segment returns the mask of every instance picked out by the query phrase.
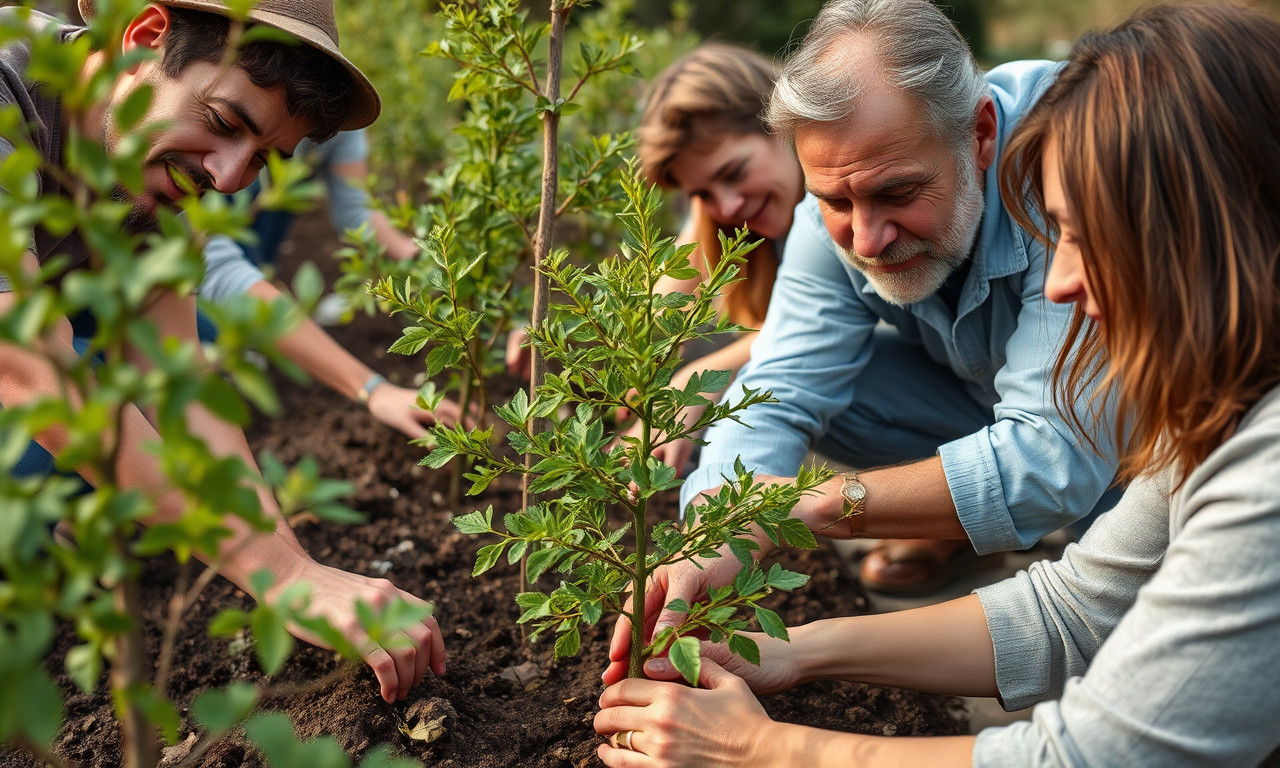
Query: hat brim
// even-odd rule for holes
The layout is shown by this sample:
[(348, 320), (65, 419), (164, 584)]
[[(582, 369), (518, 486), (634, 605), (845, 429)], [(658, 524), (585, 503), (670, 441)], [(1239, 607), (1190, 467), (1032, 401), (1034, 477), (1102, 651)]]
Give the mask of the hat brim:
[[(375, 88), (366, 76), (342, 54), (329, 35), (319, 28), (307, 22), (254, 8), (247, 13), (249, 19), (289, 33), (303, 43), (321, 51), (340, 64), (349, 74), (355, 87), (351, 93), (353, 104), (339, 129), (343, 130), (354, 130), (366, 127), (375, 121), (381, 110), (381, 100)], [(218, 0), (155, 0), (163, 5), (227, 15), (226, 3)], [(86, 21), (96, 14), (96, 0), (78, 0), (79, 11)]]

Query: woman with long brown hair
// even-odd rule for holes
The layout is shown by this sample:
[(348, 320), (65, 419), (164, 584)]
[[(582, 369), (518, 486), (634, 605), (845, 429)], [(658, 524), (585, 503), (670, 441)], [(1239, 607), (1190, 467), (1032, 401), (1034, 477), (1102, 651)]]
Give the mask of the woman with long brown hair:
[[(705, 643), (701, 691), (654, 680), (627, 680), (606, 689), (595, 727), (612, 740), (599, 751), (608, 766), (913, 765), (1256, 766), (1280, 746), (1280, 162), (1280, 23), (1260, 12), (1223, 5), (1153, 7), (1110, 32), (1082, 37), (1060, 77), (1011, 137), (1000, 171), (1001, 189), (1015, 217), (1055, 249), (1044, 293), (1055, 301), (1075, 303), (1075, 326), (1054, 370), (1058, 403), (1072, 403), (1083, 389), (1115, 398), (1117, 407), (1071, 417), (1082, 435), (1096, 434), (1103, 413), (1117, 413), (1119, 444), (1094, 446), (1119, 452), (1126, 496), (1055, 563), (1046, 562), (966, 598), (914, 611), (818, 622), (792, 629), (790, 644), (760, 636), (760, 666), (730, 658), (722, 647)], [(998, 696), (1009, 710), (1036, 705), (1031, 719), (965, 737), (887, 739), (773, 723), (752, 697), (818, 678), (862, 681), (940, 693)], [(645, 669), (654, 678), (675, 679), (668, 661), (653, 659)]]

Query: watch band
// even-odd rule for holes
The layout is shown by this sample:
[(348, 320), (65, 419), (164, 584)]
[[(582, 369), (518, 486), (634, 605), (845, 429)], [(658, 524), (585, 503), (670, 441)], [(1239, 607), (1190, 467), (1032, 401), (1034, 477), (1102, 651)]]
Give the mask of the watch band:
[(386, 381), (385, 377), (376, 373), (371, 376), (357, 393), (356, 398), (359, 403), (367, 406), (369, 400), (374, 390), (380, 385)]
[(842, 478), (841, 495), (843, 503), (842, 519), (847, 520), (852, 536), (856, 538), (865, 535), (866, 521), (865, 509), (866, 499), (866, 487), (860, 480), (857, 473), (843, 473)]

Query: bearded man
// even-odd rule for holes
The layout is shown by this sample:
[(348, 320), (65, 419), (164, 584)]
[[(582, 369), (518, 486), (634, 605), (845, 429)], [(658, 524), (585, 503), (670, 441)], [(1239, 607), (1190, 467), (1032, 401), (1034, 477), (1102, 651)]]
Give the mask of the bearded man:
[[(1115, 462), (1079, 442), (1055, 408), (1047, 381), (1072, 311), (1043, 297), (1046, 249), (1010, 219), (1000, 199), (995, 174), (1004, 140), (1059, 71), (1051, 62), (1017, 62), (983, 73), (952, 23), (929, 0), (831, 0), (815, 20), (802, 44), (783, 64), (765, 113), (772, 130), (792, 144), (803, 168), (807, 193), (786, 243), (768, 315), (739, 381), (740, 387), (772, 391), (778, 402), (758, 405), (709, 429), (699, 467), (682, 486), (682, 508), (732, 475), (735, 458), (761, 476), (793, 476), (810, 450), (863, 471), (836, 476), (792, 511), (816, 533), (837, 538), (889, 538), (863, 559), (862, 576), (867, 587), (895, 593), (931, 591), (980, 554), (1027, 548), (1095, 506), (1110, 504)], [(709, 586), (728, 583), (740, 566), (732, 555), (697, 563), (685, 562), (658, 572), (644, 613), (657, 629), (676, 624), (679, 615), (662, 607), (676, 597), (693, 603)], [(621, 660), (628, 629), (624, 619), (616, 632), (612, 658)], [(605, 682), (625, 672), (615, 660)], [(761, 534), (762, 553), (772, 547)]]

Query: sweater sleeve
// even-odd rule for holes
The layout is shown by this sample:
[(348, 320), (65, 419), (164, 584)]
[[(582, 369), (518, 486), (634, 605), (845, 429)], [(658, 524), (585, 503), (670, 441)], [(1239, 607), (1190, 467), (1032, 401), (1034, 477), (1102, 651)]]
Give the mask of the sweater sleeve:
[[(1135, 484), (1118, 507), (1100, 519), (1084, 540), (1061, 561), (980, 593), (996, 649), (997, 680), (1005, 705), (1011, 709), (1060, 695), (1035, 707), (1031, 720), (980, 733), (973, 760), (977, 766), (1256, 766), (1280, 741), (1280, 686), (1275, 678), (1280, 659), (1280, 419), (1241, 431), (1221, 447), (1170, 498), (1168, 481)], [(1160, 541), (1175, 531), (1162, 560)]]

